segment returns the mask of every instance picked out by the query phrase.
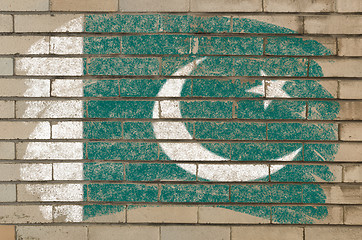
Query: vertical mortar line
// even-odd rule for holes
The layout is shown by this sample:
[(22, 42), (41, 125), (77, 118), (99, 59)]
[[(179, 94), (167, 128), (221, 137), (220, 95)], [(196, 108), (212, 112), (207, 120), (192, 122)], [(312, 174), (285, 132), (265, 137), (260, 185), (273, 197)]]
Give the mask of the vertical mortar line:
[(159, 236), (159, 240), (161, 240), (161, 229), (162, 225), (160, 225), (158, 226), (159, 230), (158, 228)]
[(86, 239), (90, 240), (88, 239), (90, 239), (89, 232), (89, 225), (86, 225), (86, 231), (87, 229), (86, 234)]
[(336, 49), (336, 56), (339, 56), (339, 42), (338, 44), (339, 39), (337, 36), (335, 39), (336, 41), (336, 45), (335, 43)]
[(305, 227), (303, 227), (303, 234), (302, 232), (303, 236), (302, 235), (303, 239), (303, 240), (307, 239), (305, 237)]
[(262, 7), (262, 12), (265, 12), (265, 4), (264, 0), (261, 1)]
[(12, 33), (16, 32), (15, 31), (15, 18), (14, 14), (11, 14), (12, 20)]
[(266, 51), (267, 37), (263, 37), (263, 45), (262, 48), (263, 46), (262, 52), (263, 50), (263, 56), (267, 55), (266, 54)]
[(341, 175), (342, 179), (341, 180), (343, 184), (345, 181), (345, 165), (343, 164), (341, 165), (342, 169), (342, 174)]
[(342, 205), (342, 223), (345, 224), (345, 209), (346, 211), (345, 207), (347, 206)]
[(309, 120), (308, 116), (309, 112), (309, 102), (310, 101), (306, 100), (305, 105), (306, 106), (305, 117), (305, 118), (307, 122)]
[(302, 16), (302, 33), (304, 36), (305, 32), (305, 16)]
[(232, 227), (230, 224), (229, 228), (229, 232), (230, 240), (232, 240)]
[(193, 0), (189, 0), (188, 3), (188, 13), (192, 12), (191, 11), (191, 1)]
[(51, 5), (51, 0), (48, 0), (48, 4), (49, 14), (51, 11), (51, 7), (52, 3)]
[(200, 207), (200, 205), (197, 205), (197, 217), (196, 221), (197, 219), (196, 223), (199, 224), (200, 220), (199, 221), (200, 217), (200, 213), (199, 215)]
[(341, 82), (340, 81), (342, 80), (337, 80), (337, 99), (340, 99), (340, 84)]
[(124, 217), (125, 219), (125, 223), (129, 222), (128, 221), (128, 204), (126, 204), (125, 209)]

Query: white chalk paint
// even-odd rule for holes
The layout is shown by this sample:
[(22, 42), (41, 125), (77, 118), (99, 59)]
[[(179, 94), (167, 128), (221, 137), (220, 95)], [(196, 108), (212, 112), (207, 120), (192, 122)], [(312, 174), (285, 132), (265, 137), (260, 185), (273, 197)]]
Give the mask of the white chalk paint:
[(20, 178), (21, 180), (30, 181), (39, 181), (52, 180), (52, 164), (21, 164), (20, 171)]
[(55, 139), (82, 139), (83, 137), (83, 123), (81, 122), (57, 122), (52, 125), (52, 138)]
[(26, 101), (27, 106), (24, 113), (20, 118), (83, 118), (83, 101), (79, 100), (75, 100), (59, 101), (54, 100), (50, 101)]
[(42, 159), (47, 160), (45, 159), (66, 160), (83, 160), (83, 143), (79, 142), (29, 142), (27, 146), (26, 152), (22, 158), (25, 159)]
[(56, 222), (57, 220), (57, 218), (59, 218), (61, 222), (81, 222), (83, 219), (83, 207), (78, 205), (63, 205), (61, 206), (55, 206), (54, 209), (54, 218)]
[(53, 166), (53, 172), (54, 180), (83, 180), (83, 163), (54, 163)]
[(83, 184), (26, 184), (25, 187), (27, 191), (34, 195), (39, 196), (40, 200), (45, 202), (54, 201), (65, 201), (69, 202), (76, 201), (83, 201)]
[[(264, 177), (269, 175), (269, 169), (264, 165), (220, 165), (203, 165), (201, 169), (198, 172), (198, 176), (205, 179), (217, 181), (249, 181)], [(210, 151), (198, 143), (160, 143), (162, 150), (167, 154), (170, 159), (178, 161), (226, 161), (231, 160), (222, 157)], [(192, 139), (192, 138), (183, 122), (172, 122), (166, 123), (154, 122), (152, 123), (155, 135), (157, 139)], [(153, 109), (153, 118), (158, 119), (159, 117), (164, 118), (182, 118), (179, 101), (163, 101), (160, 103), (156, 102)], [(183, 86), (186, 80), (184, 79), (168, 79), (159, 92), (157, 96), (160, 97), (180, 97)], [(202, 62), (205, 58), (202, 58), (194, 61), (181, 68), (172, 75), (175, 76), (188, 76), (196, 66)], [(291, 161), (299, 153), (301, 149), (295, 151), (278, 159), (271, 159), (270, 161), (276, 160), (281, 161)], [(186, 171), (189, 171), (181, 164), (177, 164)], [(274, 172), (270, 172), (272, 175)]]
[(50, 53), (55, 54), (82, 54), (83, 52), (83, 37), (50, 37)]
[(52, 82), (51, 91), (51, 95), (57, 97), (82, 97), (83, 95), (83, 80), (75, 80), (61, 79), (57, 79)]
[(50, 81), (49, 79), (43, 80), (45, 79), (27, 79), (25, 83), (27, 86), (27, 88), (25, 92), (24, 93), (24, 97), (49, 97), (50, 95)]

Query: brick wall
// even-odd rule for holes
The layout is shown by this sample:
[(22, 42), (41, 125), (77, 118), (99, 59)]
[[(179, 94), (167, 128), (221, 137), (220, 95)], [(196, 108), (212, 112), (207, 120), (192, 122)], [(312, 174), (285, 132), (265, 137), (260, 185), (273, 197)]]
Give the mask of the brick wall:
[(334, 239), (362, 239), (362, 112), (362, 15), (362, 0), (132, 0), (0, 0), (0, 240), (27, 239), (77, 239), (81, 240), (114, 239), (269, 239), (327, 240)]

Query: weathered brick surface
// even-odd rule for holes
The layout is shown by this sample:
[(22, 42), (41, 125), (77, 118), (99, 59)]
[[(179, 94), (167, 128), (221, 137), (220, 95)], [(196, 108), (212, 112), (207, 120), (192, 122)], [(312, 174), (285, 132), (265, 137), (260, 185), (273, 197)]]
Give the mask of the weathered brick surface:
[(298, 1), (292, 0), (265, 0), (264, 3), (264, 10), (267, 12), (333, 12), (335, 3), (334, 0), (302, 0)]
[[(361, 40), (361, 3), (355, 0), (223, 0), (219, 1), (189, 0), (111, 0), (99, 1), (41, 0), (17, 1), (2, 0), (0, 7), (0, 240), (8, 232), (11, 239), (82, 239), (86, 240), (109, 239), (295, 239), (299, 240), (328, 239), (361, 239), (361, 212), (362, 129)], [(10, 225), (6, 230), (1, 224)]]

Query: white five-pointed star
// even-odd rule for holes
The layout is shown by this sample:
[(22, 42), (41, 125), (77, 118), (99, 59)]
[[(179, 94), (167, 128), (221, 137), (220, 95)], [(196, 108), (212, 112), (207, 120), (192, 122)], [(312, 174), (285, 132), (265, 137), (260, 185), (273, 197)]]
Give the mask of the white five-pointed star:
[[(283, 80), (262, 80), (262, 84), (252, 88), (245, 91), (261, 95), (269, 98), (290, 98), (290, 94), (289, 96), (283, 89), (283, 87), (287, 81)], [(266, 110), (272, 101), (273, 100), (264, 100), (264, 109)], [(261, 76), (267, 76), (263, 70), (260, 71)]]

